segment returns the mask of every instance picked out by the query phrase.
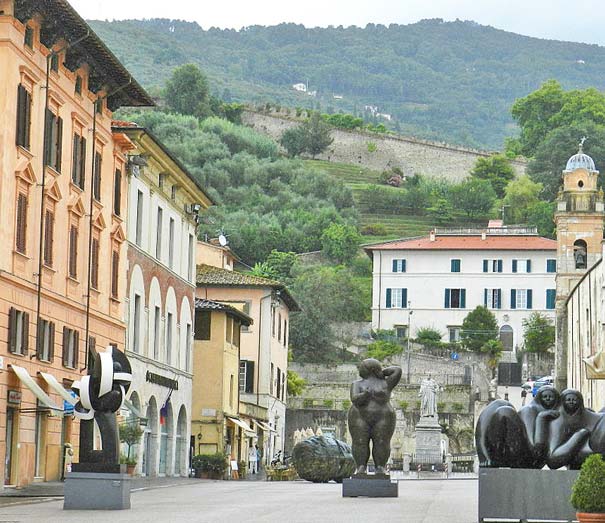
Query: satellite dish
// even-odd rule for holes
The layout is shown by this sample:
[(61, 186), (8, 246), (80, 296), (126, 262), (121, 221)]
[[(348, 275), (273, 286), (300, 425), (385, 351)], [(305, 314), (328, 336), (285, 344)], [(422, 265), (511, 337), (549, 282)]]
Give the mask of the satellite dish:
[(224, 234), (220, 234), (218, 237), (219, 244), (224, 247), (228, 245), (229, 242)]

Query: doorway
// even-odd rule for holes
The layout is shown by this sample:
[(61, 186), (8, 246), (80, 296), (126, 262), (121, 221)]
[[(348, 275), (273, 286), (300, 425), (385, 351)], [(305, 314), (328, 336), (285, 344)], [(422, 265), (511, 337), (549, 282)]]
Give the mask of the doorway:
[(11, 485), (12, 466), (14, 458), (14, 437), (16, 422), (16, 409), (8, 407), (7, 411), (6, 436), (5, 440), (6, 444), (5, 455), (4, 482), (5, 485)]

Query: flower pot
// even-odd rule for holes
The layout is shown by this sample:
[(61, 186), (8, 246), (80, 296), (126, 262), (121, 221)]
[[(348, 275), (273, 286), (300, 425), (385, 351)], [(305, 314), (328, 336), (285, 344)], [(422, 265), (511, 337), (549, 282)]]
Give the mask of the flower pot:
[(576, 516), (577, 516), (579, 523), (605, 523), (605, 513), (589, 513), (577, 512)]
[(134, 464), (127, 464), (127, 473), (132, 476), (135, 474), (136, 463)]

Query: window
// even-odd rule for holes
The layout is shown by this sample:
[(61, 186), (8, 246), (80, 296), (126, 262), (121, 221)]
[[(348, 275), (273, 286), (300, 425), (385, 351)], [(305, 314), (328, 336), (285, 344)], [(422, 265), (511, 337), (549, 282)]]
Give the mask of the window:
[(547, 289), (546, 292), (546, 309), (551, 309), (549, 310), (555, 309), (556, 295), (556, 289)]
[(102, 162), (102, 158), (101, 153), (95, 152), (94, 162), (93, 179), (93, 196), (96, 201), (101, 201), (101, 178)]
[(270, 394), (273, 394), (274, 386), (274, 365), (275, 364), (271, 363), (270, 380)]
[(281, 313), (278, 313), (278, 341), (281, 341), (282, 330)]
[(121, 193), (122, 173), (120, 169), (116, 169), (114, 175), (114, 192), (113, 211), (116, 216), (121, 216)]
[(272, 316), (272, 336), (275, 337), (276, 331), (276, 327), (275, 323), (276, 319), (276, 315), (275, 308), (273, 307), (271, 308)]
[(229, 397), (229, 401), (230, 407), (233, 407), (234, 403), (234, 376), (232, 375), (230, 375), (230, 382)]
[(279, 398), (281, 397), (281, 372), (280, 368), (277, 368), (276, 383), (276, 397)]
[(283, 341), (284, 347), (287, 347), (287, 340), (288, 328), (288, 324), (287, 320), (284, 320), (284, 332)]
[(171, 364), (172, 351), (173, 333), (173, 314), (169, 312), (166, 315), (166, 341), (166, 363)]
[(206, 341), (211, 339), (211, 311), (196, 311), (196, 314), (194, 328), (194, 339)]
[(86, 354), (86, 358), (85, 367), (91, 372), (93, 368), (95, 363), (95, 358), (97, 353), (96, 350), (96, 338), (90, 335), (88, 339), (88, 344)]
[(90, 282), (92, 289), (98, 289), (99, 279), (99, 238), (93, 238), (91, 244), (91, 259)]
[(448, 334), (449, 342), (452, 343), (456, 343), (460, 341), (461, 326), (448, 326)]
[(241, 360), (239, 367), (239, 388), (240, 392), (249, 393), (254, 393), (254, 370), (255, 362), (247, 360)]
[(142, 239), (142, 231), (143, 209), (143, 195), (142, 191), (138, 190), (137, 193), (136, 216), (135, 217), (136, 222), (135, 235), (135, 242), (137, 246), (141, 247)]
[(461, 266), (461, 260), (459, 259), (452, 259), (450, 260), (451, 264), (451, 272), (460, 272)]
[(19, 192), (17, 197), (16, 214), (16, 250), (22, 254), (26, 254), (27, 222), (28, 198), (24, 193)]
[(531, 259), (512, 259), (512, 273), (531, 273)]
[(159, 206), (157, 210), (156, 227), (156, 258), (161, 261), (162, 251), (162, 239), (163, 217), (163, 209)]
[(11, 307), (9, 311), (9, 325), (8, 348), (10, 353), (22, 355), (27, 355), (29, 347), (29, 313)]
[(490, 309), (501, 309), (501, 289), (484, 289), (484, 306)]
[(546, 272), (549, 273), (556, 273), (556, 259), (547, 259), (546, 262)]
[(191, 341), (192, 327), (190, 323), (187, 323), (186, 328), (186, 338), (185, 351), (186, 349), (185, 358), (185, 370), (188, 371), (190, 370), (191, 363)]
[(77, 278), (77, 265), (78, 243), (78, 227), (74, 225), (71, 225), (69, 235), (69, 257), (68, 264), (69, 276), (74, 279)]
[(532, 309), (532, 289), (511, 289), (511, 309)]
[(174, 261), (174, 251), (175, 229), (175, 220), (172, 218), (170, 218), (169, 223), (169, 266), (172, 270)]
[(407, 288), (386, 288), (386, 308), (407, 308)]
[(102, 115), (104, 106), (104, 101), (102, 98), (98, 98), (95, 102), (95, 109), (97, 114)]
[(193, 259), (194, 253), (193, 255), (194, 238), (192, 234), (189, 234), (188, 243), (188, 280), (191, 281), (193, 280)]
[(32, 103), (32, 97), (30, 92), (21, 83), (18, 87), (17, 112), (16, 139), (16, 145), (21, 146), (29, 150), (30, 148), (31, 113)]
[(155, 360), (159, 360), (160, 344), (160, 336), (161, 314), (160, 307), (155, 305), (154, 312), (154, 333), (153, 352), (153, 356)]
[(167, 175), (165, 174), (160, 173), (158, 176), (158, 186), (160, 189), (163, 188), (165, 179), (166, 179)]
[(55, 72), (58, 72), (59, 68), (59, 56), (54, 51), (51, 55), (50, 60), (50, 69)]
[(82, 86), (83, 84), (81, 75), (76, 77), (74, 92), (75, 91), (76, 94), (81, 95), (82, 93)]
[(46, 114), (45, 144), (44, 151), (45, 165), (49, 166), (58, 172), (61, 172), (62, 154), (62, 142), (63, 120), (52, 112), (53, 111), (47, 109)]
[(233, 345), (238, 348), (240, 347), (240, 338), (241, 324), (238, 320), (234, 319), (233, 322)]
[(72, 162), (72, 182), (81, 189), (84, 189), (85, 185), (86, 152), (86, 139), (78, 134), (74, 132), (73, 139)]
[(404, 259), (393, 259), (392, 262), (392, 272), (396, 273), (397, 272), (406, 272), (406, 260)]
[(177, 185), (172, 185), (171, 190), (171, 198), (172, 200), (176, 200), (176, 198), (178, 187)]
[(445, 289), (445, 308), (466, 308), (466, 289)]
[[(250, 316), (251, 306), (251, 301), (245, 301), (243, 305), (243, 311), (246, 315)], [(247, 325), (242, 325), (241, 330), (243, 332), (249, 332), (250, 330), (249, 326)]]
[(76, 369), (78, 361), (79, 332), (73, 329), (64, 326), (63, 331), (63, 356), (62, 360), (63, 366)]
[(141, 310), (141, 296), (137, 294), (134, 294), (133, 315), (133, 319), (132, 326), (133, 330), (132, 335), (132, 351), (136, 353), (140, 353), (140, 344)]
[(483, 272), (486, 273), (488, 272), (499, 273), (503, 272), (503, 263), (501, 259), (483, 259)]
[(46, 210), (45, 214), (44, 229), (43, 256), (44, 264), (49, 267), (52, 267), (53, 263), (53, 255), (54, 233), (54, 213), (50, 210)]
[(52, 361), (54, 354), (55, 326), (54, 322), (48, 320), (40, 319), (37, 328), (36, 351), (36, 356), (39, 360), (46, 361)]
[(228, 343), (232, 343), (233, 339), (233, 320), (229, 315), (226, 319), (226, 340)]
[(34, 30), (31, 26), (26, 26), (25, 29), (24, 40), (24, 44), (31, 49), (33, 49), (34, 37)]
[(119, 292), (119, 252), (115, 250), (112, 253), (112, 263), (111, 286), (111, 296), (117, 299)]
[(407, 335), (408, 329), (407, 325), (394, 325), (395, 334), (398, 339), (402, 339), (407, 338)]

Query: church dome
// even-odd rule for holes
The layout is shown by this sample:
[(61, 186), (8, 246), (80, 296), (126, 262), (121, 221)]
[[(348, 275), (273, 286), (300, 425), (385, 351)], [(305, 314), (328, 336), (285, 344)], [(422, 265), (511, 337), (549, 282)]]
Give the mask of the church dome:
[(596, 171), (594, 160), (588, 155), (584, 153), (582, 149), (584, 138), (580, 144), (578, 153), (570, 157), (566, 165), (566, 171), (572, 171), (581, 168), (585, 169), (589, 171)]

